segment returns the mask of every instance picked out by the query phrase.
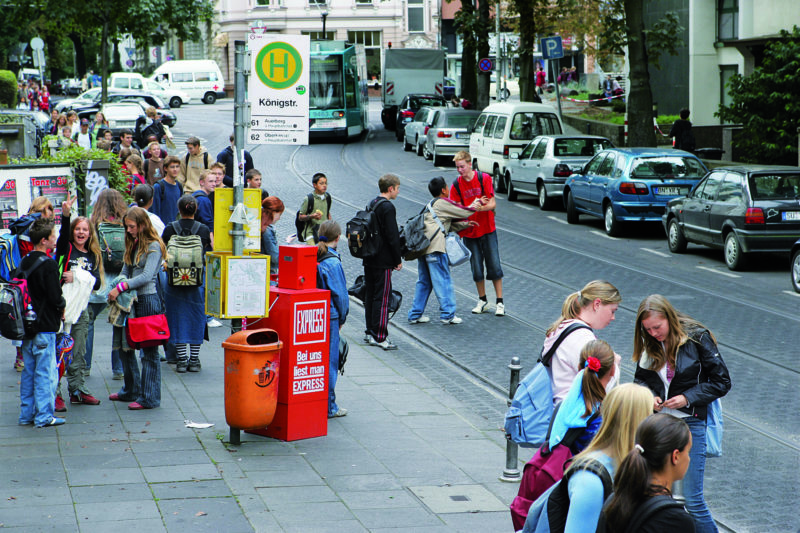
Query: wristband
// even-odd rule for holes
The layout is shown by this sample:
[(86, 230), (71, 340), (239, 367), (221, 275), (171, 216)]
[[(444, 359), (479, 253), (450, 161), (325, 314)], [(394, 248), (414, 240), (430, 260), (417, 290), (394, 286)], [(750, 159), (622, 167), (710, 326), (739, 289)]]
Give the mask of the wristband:
[(125, 292), (124, 282), (119, 282), (116, 287), (119, 293)]

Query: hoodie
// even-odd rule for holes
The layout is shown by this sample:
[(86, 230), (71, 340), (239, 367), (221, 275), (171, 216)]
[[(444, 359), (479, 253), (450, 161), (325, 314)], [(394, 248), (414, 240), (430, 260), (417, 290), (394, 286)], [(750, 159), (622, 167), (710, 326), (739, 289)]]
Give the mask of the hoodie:
[[(554, 399), (554, 403), (562, 402), (567, 394), (574, 379), (579, 371), (580, 352), (586, 343), (597, 338), (591, 330), (582, 328), (572, 332), (569, 336), (564, 339), (551, 359), (550, 372)], [(576, 319), (570, 319), (562, 322), (556, 330), (547, 336), (544, 342), (544, 354), (550, 349), (561, 334), (571, 323), (583, 321)]]
[(178, 180), (182, 185), (185, 193), (191, 193), (200, 189), (199, 181), (201, 173), (209, 168), (210, 164), (212, 163), (205, 147), (201, 146), (197, 155), (190, 155), (188, 152), (182, 155), (180, 160), (181, 170)]

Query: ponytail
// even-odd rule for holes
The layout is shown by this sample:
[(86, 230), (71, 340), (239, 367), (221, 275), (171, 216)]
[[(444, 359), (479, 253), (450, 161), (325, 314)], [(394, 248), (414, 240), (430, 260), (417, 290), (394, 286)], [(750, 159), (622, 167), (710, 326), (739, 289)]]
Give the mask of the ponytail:
[(615, 364), (615, 353), (608, 343), (602, 340), (592, 340), (584, 345), (583, 349), (581, 350), (579, 368), (584, 370), (581, 386), (585, 404), (586, 410), (583, 416), (588, 417), (605, 398), (606, 392), (605, 386), (601, 383), (601, 379), (608, 375), (613, 369)]
[(617, 288), (609, 282), (600, 280), (595, 280), (586, 284), (582, 289), (567, 296), (562, 306), (560, 317), (548, 328), (546, 335), (549, 335), (558, 329), (563, 321), (576, 318), (580, 315), (581, 310), (591, 305), (595, 299), (600, 299), (602, 304), (607, 305), (621, 302), (621, 296)]

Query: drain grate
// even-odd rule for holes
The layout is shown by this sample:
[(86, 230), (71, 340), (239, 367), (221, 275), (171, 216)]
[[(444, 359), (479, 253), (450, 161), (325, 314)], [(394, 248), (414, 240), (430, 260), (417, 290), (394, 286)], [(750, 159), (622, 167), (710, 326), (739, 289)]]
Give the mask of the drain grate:
[(453, 501), (470, 501), (470, 500), (467, 496), (461, 495), (451, 495), (450, 498)]

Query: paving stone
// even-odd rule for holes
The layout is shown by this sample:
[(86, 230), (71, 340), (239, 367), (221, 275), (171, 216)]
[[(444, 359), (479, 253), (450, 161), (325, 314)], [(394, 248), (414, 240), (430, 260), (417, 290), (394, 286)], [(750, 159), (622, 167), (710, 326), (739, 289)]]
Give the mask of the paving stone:
[(435, 514), (488, 512), (497, 511), (507, 511), (507, 505), (501, 502), (492, 494), (481, 485), (447, 485), (445, 486), (412, 486), (408, 489)]
[(82, 524), (86, 522), (116, 520), (135, 520), (139, 518), (160, 518), (160, 513), (155, 502), (150, 497), (146, 500), (130, 501), (123, 500), (77, 504), (75, 506), (75, 513), (79, 522)]
[(248, 533), (254, 530), (242, 512), (234, 498), (187, 498), (189, 499), (161, 500), (158, 504), (168, 531), (181, 532), (187, 531), (217, 533), (221, 531), (233, 533)]
[(115, 484), (91, 486), (74, 486), (70, 489), (72, 501), (77, 504), (84, 504), (110, 502), (125, 501), (138, 501), (152, 499), (153, 495), (146, 484), (130, 483), (132, 484)]
[(420, 506), (415, 507), (380, 509), (362, 509), (354, 510), (353, 513), (360, 522), (368, 529), (383, 527), (390, 525), (397, 528), (414, 528), (428, 526), (438, 526), (442, 524), (442, 520), (437, 516), (432, 514)]
[(310, 486), (283, 487), (277, 488), (261, 488), (255, 489), (270, 511), (281, 510), (282, 508), (294, 506), (299, 503), (338, 502), (339, 498), (328, 486), (322, 485)]
[(172, 482), (150, 483), (149, 487), (154, 497), (160, 500), (173, 499), (202, 498), (229, 497), (233, 495), (227, 484), (222, 480), (203, 480), (201, 481), (190, 481)]
[(187, 481), (198, 480), (217, 479), (221, 477), (219, 472), (213, 464), (201, 464), (188, 464), (172, 466), (143, 467), (142, 472), (149, 483), (155, 483), (177, 481)]
[(81, 524), (80, 529), (80, 533), (118, 533), (121, 531), (136, 531), (136, 533), (162, 533), (167, 531), (160, 518), (154, 518), (150, 519), (117, 520), (107, 521), (95, 521)]
[(338, 502), (311, 502), (280, 505), (282, 506), (278, 509), (270, 509), (273, 515), (282, 527), (295, 526), (301, 525), (307, 527), (323, 525), (329, 522), (333, 523), (344, 520), (351, 520), (355, 517), (342, 503)]
[(354, 510), (359, 509), (373, 509), (403, 507), (416, 507), (420, 503), (405, 490), (372, 490), (370, 491), (341, 491), (337, 494), (349, 508)]
[(20, 485), (9, 483), (6, 479), (0, 485), (0, 521), (2, 521), (3, 509), (8, 508), (17, 508), (38, 505), (62, 505), (71, 504), (73, 500), (69, 490), (66, 486), (62, 485), (43, 484), (40, 486), (9, 486), (12, 485)]
[(134, 468), (139, 466), (137, 459), (131, 451), (126, 452), (110, 453), (99, 453), (92, 455), (77, 455), (67, 456), (62, 458), (64, 467), (68, 470), (116, 468)]
[(31, 529), (40, 527), (45, 528), (56, 527), (64, 531), (77, 530), (77, 524), (73, 504), (36, 506), (22, 506), (11, 508), (3, 508), (2, 513), (2, 522), (4, 528), (21, 527)]
[(350, 491), (358, 492), (365, 491), (373, 491), (403, 489), (402, 485), (394, 475), (387, 473), (382, 474), (342, 475), (325, 477), (327, 484), (334, 490), (340, 493)]
[(253, 486), (258, 488), (267, 487), (285, 487), (315, 485), (324, 485), (325, 483), (316, 472), (309, 467), (300, 470), (292, 471), (254, 471), (248, 473), (248, 477), (252, 482)]
[(172, 451), (150, 452), (139, 452), (135, 454), (135, 458), (142, 467), (170, 466), (175, 465), (198, 464), (208, 460), (208, 456), (204, 450), (170, 450)]
[(142, 471), (138, 468), (103, 468), (99, 469), (79, 469), (67, 471), (67, 476), (71, 487), (87, 485), (110, 485), (134, 483), (143, 483), (145, 480)]

